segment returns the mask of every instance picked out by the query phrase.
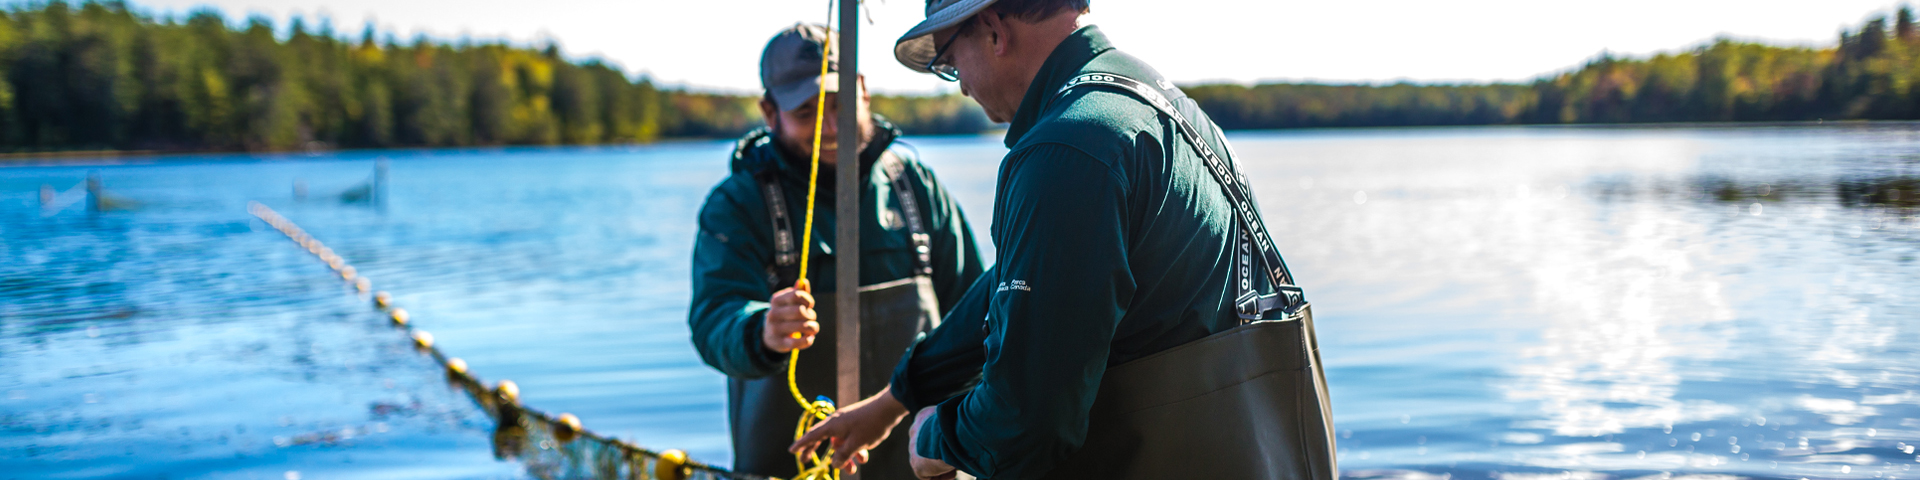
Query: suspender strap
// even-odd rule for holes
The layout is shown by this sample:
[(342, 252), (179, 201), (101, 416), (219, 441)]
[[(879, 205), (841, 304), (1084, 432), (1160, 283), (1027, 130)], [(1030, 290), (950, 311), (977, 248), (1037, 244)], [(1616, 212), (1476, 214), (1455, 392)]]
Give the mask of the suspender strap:
[(770, 279), (776, 288), (783, 288), (797, 280), (798, 270), (799, 251), (796, 244), (790, 211), (787, 207), (784, 191), (771, 168), (754, 174), (754, 177), (762, 194), (772, 228), (775, 251), (773, 264), (768, 267)]
[(905, 162), (889, 151), (883, 153), (879, 161), (880, 168), (888, 176), (899, 206), (899, 214), (904, 217), (912, 240), (915, 260), (914, 271), (921, 275), (931, 275), (933, 271), (931, 257), (930, 237), (922, 221), (914, 191), (914, 183), (905, 172)]
[[(1230, 158), (1222, 158), (1205, 139), (1197, 128), (1163, 95), (1154, 86), (1117, 74), (1091, 73), (1077, 76), (1055, 93), (1057, 98), (1076, 88), (1103, 86), (1129, 93), (1142, 100), (1173, 120), (1182, 135), (1196, 150), (1234, 208), (1238, 241), (1237, 313), (1244, 320), (1261, 320), (1266, 312), (1276, 311), (1291, 314), (1305, 303), (1302, 290), (1295, 285), (1287, 268), (1265, 227), (1244, 176), (1237, 171)], [(1264, 295), (1254, 292), (1250, 274), (1254, 270), (1253, 259), (1257, 249), (1263, 274), (1277, 292)]]
[[(773, 264), (768, 267), (770, 278), (779, 289), (796, 281), (800, 247), (797, 243), (790, 211), (787, 207), (784, 191), (772, 170), (768, 169), (754, 174), (768, 211), (774, 239), (775, 252)], [(888, 176), (899, 206), (897, 216), (903, 217), (912, 239), (914, 254), (914, 272), (919, 275), (932, 275), (930, 236), (919, 213), (920, 209), (914, 193), (914, 181), (907, 175), (904, 161), (889, 151), (882, 154), (877, 166)]]

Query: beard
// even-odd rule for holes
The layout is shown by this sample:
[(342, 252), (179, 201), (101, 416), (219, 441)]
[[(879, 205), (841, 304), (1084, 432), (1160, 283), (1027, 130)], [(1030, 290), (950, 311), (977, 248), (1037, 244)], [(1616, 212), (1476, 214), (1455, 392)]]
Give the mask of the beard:
[[(784, 125), (780, 124), (781, 120), (776, 119), (777, 124), (773, 126), (776, 143), (784, 153), (794, 160), (803, 163), (809, 161), (812, 155), (812, 135), (798, 138), (786, 135)], [(823, 164), (836, 162), (839, 145), (836, 136), (827, 136), (823, 135), (820, 139), (821, 160)], [(862, 125), (855, 145), (856, 151), (863, 150), (870, 142), (873, 136), (871, 124)]]

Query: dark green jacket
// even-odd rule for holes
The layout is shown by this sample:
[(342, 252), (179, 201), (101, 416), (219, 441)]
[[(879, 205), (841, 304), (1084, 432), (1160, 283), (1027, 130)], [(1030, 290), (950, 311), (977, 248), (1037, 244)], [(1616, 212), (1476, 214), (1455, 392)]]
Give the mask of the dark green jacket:
[(1159, 86), (1218, 152), (1231, 154), (1218, 130), (1196, 104), (1141, 61), (1114, 49), (1096, 27), (1079, 29), (1052, 52), (1024, 96), (1005, 138), (1010, 150), (999, 171), (991, 234), (998, 251), (995, 266), (895, 371), (894, 393), (911, 408), (938, 403), (937, 415), (919, 432), (917, 452), (978, 476), (997, 480), (1039, 478), (1085, 442), (1088, 414), (1107, 368), (1232, 328), (1240, 323), (1232, 306), (1233, 218), (1230, 204), (1194, 149), (1178, 137), (1173, 121), (1129, 94), (1102, 88), (1079, 88), (1056, 100), (1055, 93), (1071, 78), (1082, 73), (1116, 73)]
[[(770, 169), (783, 186), (797, 243), (804, 229), (809, 158), (787, 159), (764, 128), (748, 134), (736, 144), (730, 175), (711, 191), (699, 215), (692, 269), (693, 296), (689, 318), (694, 345), (704, 361), (728, 376), (747, 379), (764, 377), (784, 370), (785, 356), (763, 348), (760, 338), (764, 315), (773, 292), (792, 285), (775, 285), (768, 272), (774, 261), (773, 233), (767, 209), (753, 174)], [(872, 175), (872, 165), (887, 148), (904, 161), (917, 186), (915, 194), (931, 238), (933, 281), (944, 313), (983, 271), (972, 232), (959, 206), (929, 170), (906, 148), (893, 148), (899, 131), (876, 115), (876, 135), (860, 156), (862, 168), (869, 172), (863, 193), (861, 285), (869, 285), (907, 277), (913, 272), (913, 245), (907, 229), (889, 229), (879, 223), (877, 212), (897, 202), (885, 175)], [(833, 171), (823, 167), (816, 202), (809, 276), (817, 297), (831, 294), (837, 282), (833, 252), (836, 228)]]

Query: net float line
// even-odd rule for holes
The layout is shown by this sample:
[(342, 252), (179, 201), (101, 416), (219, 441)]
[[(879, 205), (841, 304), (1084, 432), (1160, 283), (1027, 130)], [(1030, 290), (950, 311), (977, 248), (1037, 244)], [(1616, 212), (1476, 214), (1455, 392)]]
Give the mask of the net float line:
[[(520, 404), (520, 392), (516, 383), (502, 379), (492, 386), (471, 372), (463, 359), (446, 355), (430, 333), (414, 324), (409, 313), (394, 302), (391, 295), (384, 291), (373, 291), (374, 308), (385, 313), (391, 323), (415, 349), (429, 356), (442, 367), (450, 384), (461, 389), (496, 421), (495, 456), (500, 459), (516, 459), (526, 462), (530, 470), (578, 472), (585, 468), (591, 477), (645, 480), (778, 480), (759, 476), (731, 472), (721, 467), (690, 460), (684, 451), (676, 449), (657, 451), (586, 429), (578, 417), (570, 413), (554, 415)], [(248, 210), (333, 269), (340, 278), (362, 293), (372, 290), (373, 280), (361, 274), (344, 259), (285, 217), (258, 201), (250, 201)]]

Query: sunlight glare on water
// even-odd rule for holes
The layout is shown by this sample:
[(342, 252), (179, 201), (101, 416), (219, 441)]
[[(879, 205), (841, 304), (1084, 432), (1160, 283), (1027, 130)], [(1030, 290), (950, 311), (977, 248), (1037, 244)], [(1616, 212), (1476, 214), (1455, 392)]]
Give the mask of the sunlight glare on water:
[[(1303, 189), (1262, 189), (1259, 194), (1282, 247), (1315, 298), (1341, 439), (1342, 468), (1350, 476), (1397, 477), (1413, 471), (1479, 478), (1533, 472), (1623, 476), (1710, 472), (1766, 477), (1899, 475), (1916, 459), (1895, 452), (1920, 435), (1915, 406), (1914, 298), (1914, 204), (1890, 200), (1915, 184), (1917, 146), (1911, 133), (1898, 129), (1571, 130), (1567, 129), (1465, 130), (1248, 134), (1236, 138), (1239, 152), (1273, 160), (1253, 163), (1257, 180), (1306, 175), (1323, 185), (1369, 191), (1364, 210)], [(1865, 433), (1873, 428), (1902, 431), (1900, 440)]]
[[(1553, 479), (1892, 478), (1911, 476), (1920, 435), (1920, 355), (1916, 328), (1920, 135), (1909, 125), (1714, 129), (1445, 128), (1230, 133), (1282, 252), (1312, 299), (1333, 398), (1342, 475), (1352, 478), (1549, 480)], [(335, 250), (482, 379), (516, 381), (530, 407), (577, 414), (587, 428), (655, 449), (684, 448), (698, 461), (729, 464), (724, 381), (694, 355), (685, 325), (694, 213), (725, 172), (729, 141), (706, 141), (617, 148), (346, 152), (319, 155), (224, 155), (134, 159), (95, 165), (17, 165), (0, 168), (0, 469), (28, 477), (145, 476), (265, 478), (554, 476), (551, 464), (523, 464), (498, 448), (492, 421), (386, 324), (366, 294), (246, 212), (249, 199), (268, 204)], [(987, 233), (1001, 147), (999, 137), (909, 138), (961, 202), (979, 234)], [(352, 196), (382, 157), (390, 162), (389, 196), (381, 203)], [(83, 179), (99, 173), (112, 208), (90, 213)]]

